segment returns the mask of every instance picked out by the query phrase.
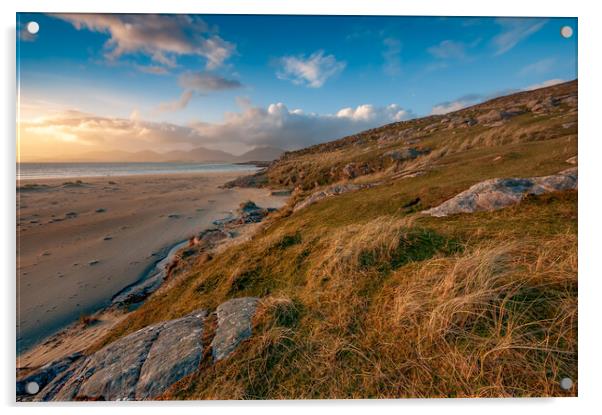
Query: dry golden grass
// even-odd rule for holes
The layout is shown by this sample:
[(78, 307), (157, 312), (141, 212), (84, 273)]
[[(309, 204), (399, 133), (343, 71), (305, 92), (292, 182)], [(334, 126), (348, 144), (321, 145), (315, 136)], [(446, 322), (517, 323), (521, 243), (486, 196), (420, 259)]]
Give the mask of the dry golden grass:
[[(577, 242), (575, 233), (560, 233), (543, 237), (509, 238), (510, 232), (500, 231), (496, 240), (484, 239), (460, 246), (448, 240), (437, 240), (436, 234), (417, 231), (421, 224), (413, 217), (399, 218), (385, 216), (361, 225), (346, 226), (324, 238), (320, 255), (306, 271), (307, 281), (301, 286), (283, 289), (263, 299), (254, 320), (254, 336), (229, 359), (199, 374), (184, 389), (170, 390), (168, 398), (241, 399), (450, 397), (549, 396), (575, 395), (577, 391), (563, 392), (557, 384), (564, 375), (577, 380), (577, 300)], [(395, 260), (409, 252), (408, 256), (396, 264)]]
[[(494, 129), (479, 124), (469, 128), (447, 129), (437, 116), (395, 124), (292, 154), (270, 167), (267, 179), (275, 186), (297, 187), (287, 206), (269, 218), (249, 241), (229, 248), (190, 267), (173, 283), (153, 296), (91, 350), (154, 322), (179, 317), (199, 307), (211, 311), (226, 299), (254, 295), (261, 298), (251, 337), (227, 359), (203, 368), (170, 388), (164, 399), (257, 399), (553, 396), (576, 396), (577, 387), (565, 392), (558, 387), (561, 377), (577, 377), (577, 193), (572, 191), (530, 198), (504, 210), (434, 218), (420, 216), (417, 212), (440, 203), (477, 182), (494, 177), (527, 177), (551, 174), (569, 167), (565, 160), (577, 153), (576, 126), (565, 128), (561, 124), (576, 119), (576, 112), (557, 107), (552, 115), (523, 114)], [(330, 173), (349, 162), (366, 163), (378, 168), (374, 173), (354, 179), (358, 182), (380, 182), (379, 186), (326, 199), (293, 213), (293, 205), (316, 189), (341, 179)], [(430, 153), (400, 164), (383, 161), (382, 153), (409, 144), (387, 138), (417, 139)], [(423, 170), (425, 175), (401, 179), (399, 172)], [(491, 105), (515, 106), (511, 97), (484, 104)], [(553, 88), (563, 93), (576, 89), (576, 82)], [(465, 109), (462, 114), (476, 117), (475, 109)], [(537, 90), (521, 97), (545, 93)]]

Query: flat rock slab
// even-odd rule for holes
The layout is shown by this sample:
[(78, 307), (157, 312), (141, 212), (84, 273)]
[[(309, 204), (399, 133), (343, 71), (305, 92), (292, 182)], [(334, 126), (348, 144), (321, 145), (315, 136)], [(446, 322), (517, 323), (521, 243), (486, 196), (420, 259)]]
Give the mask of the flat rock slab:
[(40, 392), (36, 400), (138, 400), (158, 397), (174, 383), (197, 369), (203, 354), (202, 338), (203, 326), (206, 315), (205, 310), (199, 310), (181, 318), (149, 326), (111, 343), (88, 357), (80, 359), (67, 371), (68, 375), (58, 377)]
[(182, 318), (170, 321), (164, 324), (157, 338), (152, 345), (141, 370), (136, 390), (136, 399), (143, 399), (152, 398), (160, 395), (173, 384), (196, 370), (201, 362), (203, 351), (202, 337), (203, 333), (203, 324), (207, 314), (203, 309)]
[(142, 366), (146, 359), (153, 342), (157, 339), (160, 327), (155, 325), (143, 329), (118, 340), (112, 343), (89, 357), (87, 362), (74, 376), (56, 396), (56, 400), (84, 399), (93, 400), (135, 400), (135, 393)]
[(228, 357), (242, 341), (250, 337), (252, 333), (251, 319), (255, 314), (258, 298), (252, 297), (244, 297), (242, 298), (232, 299), (218, 306), (217, 311), (217, 326), (215, 336), (211, 343), (212, 353), (215, 362)]
[(421, 212), (428, 215), (439, 217), (460, 213), (470, 213), (478, 211), (488, 211), (497, 210), (519, 202), (526, 196), (531, 194), (536, 195), (558, 191), (577, 189), (578, 185), (578, 175), (577, 168), (571, 168), (554, 175), (528, 178), (513, 178), (491, 179), (475, 184), (468, 189), (438, 206)]

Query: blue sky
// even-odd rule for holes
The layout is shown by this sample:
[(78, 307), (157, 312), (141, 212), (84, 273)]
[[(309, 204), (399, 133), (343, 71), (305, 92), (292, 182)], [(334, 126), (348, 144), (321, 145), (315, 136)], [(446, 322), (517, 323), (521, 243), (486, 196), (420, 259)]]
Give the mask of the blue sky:
[[(415, 17), (272, 16), (202, 15), (64, 15), (18, 14), (17, 19), (21, 109), (20, 150), (24, 158), (41, 156), (60, 146), (65, 153), (120, 149), (165, 151), (203, 146), (240, 153), (256, 146), (270, 145), (291, 149), (331, 139), (389, 122), (453, 110), (504, 93), (577, 78), (577, 20), (572, 18), (526, 18), (518, 19)], [(29, 21), (38, 21), (41, 30), (34, 36), (24, 30)], [(567, 39), (559, 35), (562, 26), (570, 26), (575, 34)]]

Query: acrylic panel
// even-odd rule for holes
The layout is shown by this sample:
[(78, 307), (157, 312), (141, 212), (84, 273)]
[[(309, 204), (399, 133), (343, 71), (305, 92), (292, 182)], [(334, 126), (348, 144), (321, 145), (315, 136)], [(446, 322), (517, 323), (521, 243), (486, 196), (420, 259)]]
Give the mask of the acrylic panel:
[(577, 396), (577, 89), (577, 18), (506, 18), (488, 17), (17, 13), (17, 400), (24, 401), (521, 397)]

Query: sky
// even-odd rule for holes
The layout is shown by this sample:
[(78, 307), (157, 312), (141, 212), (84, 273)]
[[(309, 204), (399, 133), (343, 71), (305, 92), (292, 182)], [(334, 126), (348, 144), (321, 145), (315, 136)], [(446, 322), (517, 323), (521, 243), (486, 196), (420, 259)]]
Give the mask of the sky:
[[(577, 75), (577, 18), (506, 18), (331, 16), (177, 15), (75, 14), (17, 14), (18, 160), (23, 161), (58, 158), (100, 151), (157, 151), (186, 150), (201, 146), (240, 154), (256, 147), (271, 146), (291, 150), (334, 139), (391, 122), (457, 110), (500, 95), (576, 79)], [(27, 23), (34, 21), (40, 26), (36, 35), (27, 32)], [(572, 27), (572, 37), (562, 37), (561, 28)]]

